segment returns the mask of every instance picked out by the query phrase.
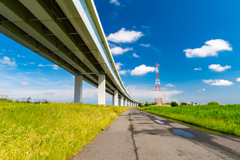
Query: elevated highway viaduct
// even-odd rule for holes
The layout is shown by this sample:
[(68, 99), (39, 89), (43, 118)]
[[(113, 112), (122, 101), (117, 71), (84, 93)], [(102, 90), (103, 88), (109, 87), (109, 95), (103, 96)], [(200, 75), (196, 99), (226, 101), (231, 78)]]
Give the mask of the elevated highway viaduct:
[(113, 95), (113, 101), (115, 106), (137, 106), (138, 101), (131, 97), (125, 88), (117, 70), (99, 18), (93, 0), (0, 0), (0, 32), (10, 38), (26, 47), (41, 56), (67, 71), (75, 76), (74, 102), (82, 102), (82, 82), (83, 80), (98, 88), (98, 104), (102, 105), (106, 104), (105, 96), (106, 92)]

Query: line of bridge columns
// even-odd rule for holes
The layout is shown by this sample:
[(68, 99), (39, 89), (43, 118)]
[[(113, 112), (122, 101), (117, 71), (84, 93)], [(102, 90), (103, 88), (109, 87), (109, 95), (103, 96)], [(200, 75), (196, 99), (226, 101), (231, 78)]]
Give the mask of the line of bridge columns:
[[(99, 75), (98, 78), (98, 104), (101, 105), (106, 105), (106, 86), (105, 75)], [(75, 75), (75, 79), (74, 94), (74, 102), (77, 103), (82, 102), (82, 86), (83, 76), (81, 75)], [(116, 106), (128, 106), (137, 107), (137, 103), (135, 102), (133, 102), (122, 96), (121, 97), (119, 100), (118, 91), (117, 89), (114, 90), (113, 99), (113, 105)]]

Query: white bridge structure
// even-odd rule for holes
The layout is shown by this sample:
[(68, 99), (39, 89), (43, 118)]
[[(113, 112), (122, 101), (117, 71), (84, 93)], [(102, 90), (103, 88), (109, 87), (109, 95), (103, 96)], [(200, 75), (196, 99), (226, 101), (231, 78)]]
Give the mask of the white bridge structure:
[(26, 47), (41, 56), (67, 71), (75, 76), (74, 103), (82, 102), (82, 82), (83, 80), (98, 88), (98, 104), (102, 105), (106, 105), (106, 92), (113, 96), (113, 104), (116, 106), (138, 106), (138, 101), (132, 98), (127, 91), (120, 77), (111, 53), (99, 18), (93, 0), (0, 0), (0, 32), (10, 38)]

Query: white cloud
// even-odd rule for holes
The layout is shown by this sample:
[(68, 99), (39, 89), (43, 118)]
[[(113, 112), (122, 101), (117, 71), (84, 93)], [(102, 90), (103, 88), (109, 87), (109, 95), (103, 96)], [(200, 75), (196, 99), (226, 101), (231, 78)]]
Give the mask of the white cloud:
[(149, 28), (151, 27), (147, 26), (142, 25), (143, 28)]
[(29, 82), (21, 82), (21, 84), (25, 85), (29, 85)]
[(108, 41), (111, 41), (117, 43), (131, 43), (136, 41), (145, 34), (141, 33), (143, 32), (133, 31), (134, 30), (130, 31), (124, 29), (126, 28), (123, 28), (117, 32), (113, 33), (110, 34), (107, 38)]
[(111, 12), (110, 15), (109, 19), (112, 20), (116, 19), (119, 15), (119, 13), (117, 12)]
[(123, 64), (119, 62), (114, 65), (116, 65), (116, 69), (119, 70), (122, 68), (120, 67), (124, 65)]
[(200, 67), (198, 68), (194, 68), (194, 70), (202, 70), (202, 68)]
[(134, 52), (133, 57), (139, 58), (140, 56), (135, 53)]
[(1, 50), (5, 52), (7, 50), (3, 49)]
[[(64, 101), (73, 99), (74, 95), (74, 90), (72, 89), (35, 89), (26, 89), (16, 88), (18, 89), (5, 90), (10, 98), (16, 98), (14, 99), (25, 97), (30, 97), (34, 100), (35, 99), (46, 99), (52, 101)], [(90, 100), (97, 99), (98, 91), (97, 89), (89, 88), (83, 88), (83, 98), (85, 101), (88, 97)], [(3, 91), (2, 93), (4, 93)], [(59, 98), (60, 97), (62, 98)]]
[(200, 91), (205, 91), (205, 89), (201, 89), (203, 90), (197, 90)]
[(190, 49), (186, 49), (182, 52), (185, 52), (186, 56), (186, 57), (190, 58), (197, 57), (203, 57), (218, 56), (218, 52), (227, 50), (228, 51), (232, 51), (232, 47), (231, 46), (228, 42), (221, 39), (216, 39), (214, 40), (210, 40), (205, 42), (205, 45), (200, 48)]
[(20, 63), (18, 64), (26, 66), (28, 64)]
[(109, 47), (111, 48), (118, 47), (116, 45), (108, 41)]
[(237, 81), (240, 82), (240, 78), (237, 78)]
[(110, 3), (115, 4), (117, 6), (118, 6), (122, 3), (118, 2), (118, 0), (110, 0)]
[(221, 72), (231, 68), (232, 67), (227, 65), (224, 67), (219, 64), (212, 64), (208, 66), (209, 68), (210, 69), (217, 72)]
[(15, 59), (13, 58), (11, 62), (11, 59), (9, 57), (5, 56), (4, 55), (3, 59), (0, 59), (0, 63), (5, 64), (6, 64), (13, 67), (18, 65), (15, 63)]
[(37, 66), (42, 67), (48, 66), (53, 67), (53, 69), (57, 70), (61, 68), (60, 67), (54, 64), (55, 65), (44, 65), (40, 64)]
[(18, 56), (16, 57), (20, 57), (25, 58), (25, 56), (16, 55)]
[[(151, 89), (153, 88), (148, 86), (150, 85), (142, 84), (139, 84), (135, 85), (130, 85), (125, 87), (128, 88), (128, 91), (133, 98), (142, 102), (146, 102), (146, 101), (150, 102), (154, 102), (155, 100), (155, 91)], [(183, 91), (174, 90), (164, 91), (162, 89), (162, 93), (163, 103), (174, 101), (179, 101), (176, 99), (172, 99), (171, 97), (178, 94), (182, 93)]]
[(130, 73), (130, 70), (119, 70), (122, 68), (120, 67), (124, 65), (123, 64), (119, 62), (117, 64), (116, 62), (116, 67), (120, 75), (127, 75), (125, 74)]
[(165, 85), (169, 87), (174, 87), (174, 85), (173, 85), (169, 83), (170, 84)]
[(60, 67), (56, 65), (53, 65), (53, 69), (57, 70), (61, 68)]
[(0, 89), (1, 89), (9, 84), (5, 83), (0, 83)]
[(150, 47), (150, 44), (142, 44), (141, 42), (140, 46), (146, 47)]
[(219, 79), (215, 80), (209, 79), (211, 80), (202, 80), (203, 82), (211, 85), (222, 86), (229, 86), (233, 85), (233, 82), (231, 82), (227, 80)]
[(122, 75), (127, 75), (125, 74), (130, 73), (130, 70), (119, 70), (119, 74)]
[(133, 49), (131, 48), (126, 48), (124, 49), (120, 47), (115, 47), (111, 49), (110, 49), (112, 54), (114, 55), (118, 55), (123, 54), (123, 53), (128, 51)]
[(154, 67), (149, 67), (145, 65), (141, 65), (137, 67), (131, 71), (131, 75), (143, 75), (148, 73), (149, 72), (154, 72), (156, 68)]

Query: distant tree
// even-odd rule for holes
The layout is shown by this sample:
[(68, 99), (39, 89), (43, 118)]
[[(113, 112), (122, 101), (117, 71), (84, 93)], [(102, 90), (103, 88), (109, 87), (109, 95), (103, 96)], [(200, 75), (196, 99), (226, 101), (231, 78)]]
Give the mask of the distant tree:
[(146, 101), (145, 105), (146, 107), (149, 106), (149, 103)]
[(185, 102), (181, 102), (181, 104), (179, 105), (184, 106), (188, 104)]
[(139, 103), (138, 105), (139, 107), (143, 107), (142, 103)]
[(207, 104), (209, 105), (219, 105), (219, 103), (214, 101), (212, 101)]
[(178, 103), (174, 101), (172, 103), (171, 101), (171, 106), (174, 107), (178, 106)]
[(149, 104), (151, 105), (156, 105), (156, 102), (152, 102), (152, 103)]

